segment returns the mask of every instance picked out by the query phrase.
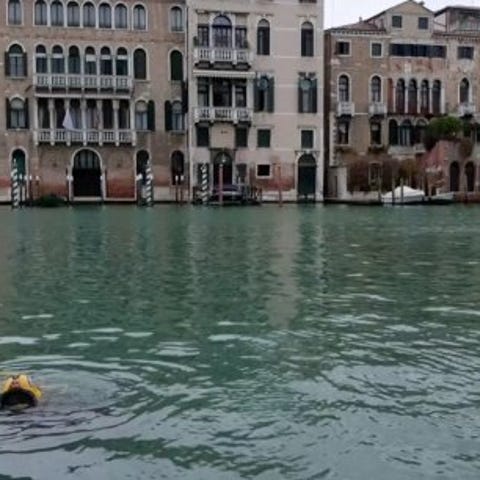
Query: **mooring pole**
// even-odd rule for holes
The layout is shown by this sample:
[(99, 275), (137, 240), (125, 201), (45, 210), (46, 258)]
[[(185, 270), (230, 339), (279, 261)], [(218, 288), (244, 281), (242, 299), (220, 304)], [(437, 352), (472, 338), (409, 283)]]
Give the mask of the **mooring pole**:
[(219, 205), (222, 206), (223, 206), (223, 165), (221, 162), (219, 165), (219, 176), (218, 180), (219, 194)]

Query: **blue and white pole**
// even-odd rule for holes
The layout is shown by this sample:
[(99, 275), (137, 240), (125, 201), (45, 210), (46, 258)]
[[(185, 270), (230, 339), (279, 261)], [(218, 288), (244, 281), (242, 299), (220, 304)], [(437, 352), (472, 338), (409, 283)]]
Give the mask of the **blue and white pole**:
[(154, 201), (153, 180), (153, 175), (150, 163), (148, 163), (146, 167), (146, 176), (145, 195), (146, 205), (149, 206), (153, 206)]
[(12, 208), (19, 208), (20, 204), (20, 194), (19, 177), (16, 162), (13, 162), (11, 173), (11, 204)]
[(202, 163), (200, 169), (201, 167), (201, 196), (202, 202), (204, 205), (208, 203), (208, 196), (209, 192), (208, 191), (209, 187), (208, 170), (208, 164), (204, 163)]

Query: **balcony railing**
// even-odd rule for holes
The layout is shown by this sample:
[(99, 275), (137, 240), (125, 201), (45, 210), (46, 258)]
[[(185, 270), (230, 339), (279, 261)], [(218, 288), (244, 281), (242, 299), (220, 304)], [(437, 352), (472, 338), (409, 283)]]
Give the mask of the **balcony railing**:
[(212, 122), (216, 121), (221, 122), (230, 122), (234, 123), (245, 122), (251, 122), (252, 118), (252, 109), (248, 108), (222, 107), (198, 107), (194, 109), (194, 116), (195, 122), (204, 121), (208, 121)]
[(459, 104), (458, 109), (458, 114), (460, 117), (473, 116), (476, 114), (476, 106), (474, 103), (466, 102), (464, 103)]
[(66, 90), (70, 89), (77, 90), (83, 90), (87, 89), (96, 90), (123, 91), (131, 91), (133, 87), (133, 81), (132, 77), (125, 76), (68, 74), (34, 74), (34, 84), (35, 88), (58, 89)]
[(380, 102), (371, 102), (369, 106), (369, 112), (370, 116), (385, 116), (387, 113), (387, 107), (386, 103)]
[(339, 101), (337, 105), (337, 116), (354, 116), (355, 114), (355, 105), (353, 102), (343, 101)]
[(253, 52), (249, 50), (245, 49), (210, 47), (196, 47), (194, 50), (194, 59), (195, 63), (203, 62), (216, 63), (229, 63), (234, 65), (239, 64), (251, 64), (253, 60)]
[(81, 145), (96, 144), (101, 145), (108, 144), (112, 144), (117, 146), (123, 144), (136, 145), (136, 131), (124, 129), (120, 130), (95, 130), (81, 129), (75, 130), (53, 129), (42, 129), (34, 131), (35, 145), (48, 143), (52, 145), (59, 144), (71, 145), (72, 144), (83, 144)]

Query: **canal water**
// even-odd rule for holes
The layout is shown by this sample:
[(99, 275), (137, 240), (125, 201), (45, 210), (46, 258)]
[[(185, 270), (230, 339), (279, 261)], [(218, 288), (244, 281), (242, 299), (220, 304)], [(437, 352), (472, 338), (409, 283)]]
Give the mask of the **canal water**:
[(221, 209), (158, 206), (150, 210), (127, 207), (81, 207), (73, 209), (12, 211), (0, 208), (0, 374), (27, 372), (45, 389), (45, 399), (39, 408), (20, 414), (0, 412), (0, 478), (47, 480), (58, 479), (271, 479), (406, 480), (433, 479), (478, 480), (480, 476), (480, 209), (460, 206), (389, 208), (305, 207)]

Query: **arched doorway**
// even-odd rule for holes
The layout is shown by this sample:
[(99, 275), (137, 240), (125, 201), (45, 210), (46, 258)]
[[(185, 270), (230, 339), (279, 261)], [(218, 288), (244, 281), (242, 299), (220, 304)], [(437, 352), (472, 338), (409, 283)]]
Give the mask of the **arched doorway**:
[(26, 174), (26, 156), (24, 151), (20, 149), (17, 149), (12, 152), (11, 160), (11, 164), (12, 170), (14, 166), (15, 166), (17, 170), (17, 173), (20, 177), (20, 175), (25, 176)]
[(298, 162), (298, 174), (297, 187), (298, 199), (301, 201), (315, 201), (317, 171), (317, 167), (315, 158), (312, 155), (306, 154), (301, 156)]
[(174, 151), (171, 156), (171, 185), (180, 185), (183, 183), (183, 179), (185, 167), (184, 162), (184, 154), (180, 151)]
[(146, 179), (147, 167), (149, 163), (149, 154), (146, 150), (142, 150), (137, 152), (136, 157), (136, 170), (137, 178), (139, 174), (140, 176), (141, 174), (141, 182), (143, 185), (146, 183)]
[(73, 193), (74, 197), (101, 197), (102, 193), (101, 182), (101, 162), (97, 153), (90, 150), (81, 150), (75, 154), (72, 171), (73, 181)]
[(218, 186), (219, 182), (220, 165), (223, 165), (223, 185), (231, 185), (233, 176), (233, 162), (231, 156), (224, 152), (220, 152), (215, 158), (214, 163), (213, 182), (214, 186)]
[(468, 162), (465, 167), (465, 174), (466, 178), (467, 190), (469, 192), (473, 192), (475, 189), (475, 167), (473, 163), (474, 162)]
[(454, 192), (458, 192), (460, 190), (459, 186), (460, 182), (460, 170), (458, 162), (452, 162), (450, 166), (450, 172), (449, 170), (450, 178), (450, 191)]

